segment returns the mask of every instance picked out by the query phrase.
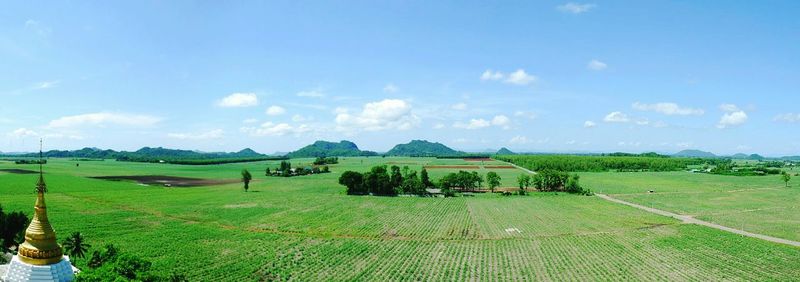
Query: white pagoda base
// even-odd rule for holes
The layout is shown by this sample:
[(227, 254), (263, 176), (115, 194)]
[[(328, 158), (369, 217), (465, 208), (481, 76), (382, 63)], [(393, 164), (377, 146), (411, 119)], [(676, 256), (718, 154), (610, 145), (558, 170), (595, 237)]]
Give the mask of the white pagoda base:
[(74, 280), (74, 273), (78, 270), (73, 268), (67, 256), (64, 256), (60, 262), (50, 265), (33, 265), (20, 261), (18, 257), (14, 256), (9, 264), (7, 265), (6, 272), (0, 279), (0, 281), (7, 282), (21, 282), (25, 281), (48, 282), (54, 281), (61, 282), (68, 282)]

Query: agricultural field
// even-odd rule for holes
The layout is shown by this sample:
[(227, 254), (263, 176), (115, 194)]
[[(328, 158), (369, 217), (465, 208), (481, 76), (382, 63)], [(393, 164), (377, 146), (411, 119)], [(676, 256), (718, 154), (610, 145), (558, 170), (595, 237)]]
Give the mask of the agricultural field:
[(734, 228), (796, 241), (800, 241), (800, 183), (800, 178), (794, 178), (788, 189), (778, 175), (758, 176), (731, 176), (682, 172), (622, 173), (608, 172), (610, 173), (581, 173), (584, 186), (596, 192), (610, 195), (616, 198), (643, 205), (686, 215)]
[[(276, 280), (316, 281), (337, 280), (422, 281), (466, 280), (497, 281), (632, 280), (663, 281), (731, 280), (736, 281), (793, 280), (800, 276), (800, 248), (740, 236), (659, 216), (594, 197), (555, 193), (533, 193), (529, 196), (502, 196), (490, 193), (451, 198), (348, 196), (336, 179), (345, 170), (367, 171), (372, 166), (382, 164), (405, 166), (418, 171), (424, 166), (475, 166), (483, 174), (491, 169), (501, 174), (504, 186), (516, 186), (514, 179), (522, 170), (486, 166), (504, 166), (503, 162), (421, 158), (347, 157), (331, 167), (332, 173), (285, 178), (263, 176), (265, 167), (277, 167), (279, 160), (203, 166), (97, 161), (76, 163), (65, 159), (51, 159), (45, 167), (49, 192), (47, 196), (49, 218), (60, 237), (79, 230), (95, 248), (111, 242), (122, 250), (150, 259), (156, 271), (184, 273), (191, 280), (220, 281), (253, 281)], [(712, 175), (667, 173), (580, 173), (585, 187), (635, 202), (642, 192), (642, 186), (655, 186), (658, 192), (687, 192), (707, 184), (716, 192), (746, 189), (778, 189), (782, 184), (776, 179), (741, 183), (738, 178), (713, 185)], [(32, 213), (36, 175), (1, 171), (4, 169), (36, 170), (36, 166), (0, 162), (0, 202), (5, 210)], [(90, 177), (107, 176), (156, 175), (224, 181), (237, 179), (244, 168), (254, 173), (249, 193), (243, 191), (241, 183), (214, 183), (185, 187), (141, 184), (130, 180), (112, 181)], [(665, 208), (676, 207), (699, 212), (726, 207), (709, 207), (700, 199), (691, 203), (671, 202), (668, 197), (661, 201)], [(433, 180), (459, 168), (428, 169)], [(792, 196), (797, 204), (797, 194), (774, 194), (763, 201)], [(311, 163), (314, 159), (291, 159), (293, 166)], [(86, 260), (76, 259), (78, 268), (86, 267)]]

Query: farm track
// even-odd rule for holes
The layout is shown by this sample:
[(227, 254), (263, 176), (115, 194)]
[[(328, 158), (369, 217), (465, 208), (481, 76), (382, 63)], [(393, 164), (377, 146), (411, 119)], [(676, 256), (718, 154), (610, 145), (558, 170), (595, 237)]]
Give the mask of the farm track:
[(691, 216), (681, 215), (671, 212), (658, 209), (652, 208), (637, 204), (614, 198), (601, 194), (597, 194), (595, 195), (601, 198), (613, 202), (626, 205), (656, 214), (669, 217), (683, 221), (685, 223), (700, 225), (740, 235), (777, 243), (800, 247), (800, 242), (770, 236), (762, 234), (754, 233), (721, 225), (702, 220), (697, 219)]

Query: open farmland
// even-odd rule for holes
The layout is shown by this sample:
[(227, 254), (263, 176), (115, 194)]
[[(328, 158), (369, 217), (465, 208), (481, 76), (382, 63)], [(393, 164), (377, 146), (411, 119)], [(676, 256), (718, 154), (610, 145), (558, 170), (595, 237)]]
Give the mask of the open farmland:
[[(796, 185), (787, 189), (778, 176), (729, 176), (706, 174), (695, 174), (682, 172), (635, 173), (610, 173), (582, 173), (585, 186), (599, 193), (607, 194), (616, 198), (643, 205), (686, 215), (738, 229), (796, 241), (800, 241), (800, 190)], [(656, 193), (648, 193), (649, 189)]]
[[(80, 230), (93, 245), (113, 243), (125, 251), (153, 259), (155, 270), (184, 273), (192, 280), (468, 280), (732, 280), (789, 280), (800, 275), (800, 249), (686, 224), (593, 197), (539, 192), (525, 197), (504, 197), (494, 194), (480, 194), (475, 197), (438, 198), (347, 196), (335, 180), (341, 171), (348, 169), (365, 171), (371, 166), (384, 163), (405, 163), (412, 169), (419, 169), (424, 165), (476, 165), (456, 160), (440, 160), (429, 158), (340, 158), (340, 164), (330, 166), (333, 173), (289, 178), (269, 177), (256, 173), (249, 193), (242, 192), (241, 184), (189, 187), (142, 186), (134, 182), (95, 180), (89, 176), (162, 175), (208, 179), (234, 179), (242, 168), (257, 172), (276, 161), (204, 166), (114, 162), (83, 162), (78, 168), (73, 161), (52, 159), (46, 167), (50, 192), (47, 196), (51, 220), (60, 235)], [(29, 211), (34, 198), (30, 191), (36, 175), (0, 173), (3, 209)], [(3, 162), (0, 169), (35, 169), (33, 165), (17, 165)], [(522, 172), (518, 170), (500, 169), (505, 182)], [(586, 175), (587, 180), (617, 174)], [(293, 159), (294, 164), (308, 163), (312, 159)], [(77, 260), (78, 267), (85, 267), (86, 260)]]

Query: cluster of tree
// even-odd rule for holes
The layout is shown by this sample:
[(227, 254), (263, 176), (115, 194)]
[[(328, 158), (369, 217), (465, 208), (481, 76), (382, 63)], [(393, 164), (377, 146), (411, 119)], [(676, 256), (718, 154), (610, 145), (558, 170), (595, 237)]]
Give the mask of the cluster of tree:
[(715, 167), (710, 170), (711, 174), (727, 175), (738, 176), (751, 176), (774, 175), (781, 174), (782, 170), (778, 168), (771, 168), (761, 164), (754, 166), (737, 166), (733, 161), (729, 159), (725, 159), (717, 163)]
[(433, 186), (429, 178), (427, 171), (423, 168), (418, 176), (416, 171), (408, 169), (407, 165), (401, 169), (401, 168), (395, 165), (388, 170), (386, 165), (373, 166), (369, 172), (363, 173), (352, 171), (346, 171), (339, 177), (339, 183), (347, 187), (347, 194), (352, 195), (366, 195), (368, 194), (386, 196), (393, 196), (401, 194), (427, 195), (426, 188)]
[(591, 195), (591, 191), (582, 187), (579, 182), (580, 177), (576, 174), (570, 174), (566, 172), (551, 170), (544, 170), (537, 172), (527, 183), (527, 185), (533, 185), (538, 191), (560, 191), (574, 194)]
[(152, 270), (152, 262), (130, 254), (121, 253), (114, 245), (109, 244), (104, 246), (101, 250), (95, 250), (87, 263), (88, 268), (82, 270), (76, 277), (76, 282), (80, 282), (87, 281), (91, 282), (98, 281), (132, 281), (155, 282), (183, 282), (188, 280), (183, 274), (172, 273), (165, 276), (157, 274)]
[(139, 162), (154, 163), (164, 163), (186, 165), (210, 165), (234, 163), (252, 162), (261, 161), (276, 160), (287, 159), (283, 157), (253, 157), (231, 158), (194, 159), (185, 159), (163, 158), (144, 157), (134, 156), (123, 156), (116, 159), (119, 161)]
[(439, 188), (446, 190), (457, 190), (462, 192), (467, 191), (476, 191), (482, 187), (484, 180), (483, 176), (482, 176), (476, 171), (469, 172), (461, 170), (456, 173), (450, 173), (446, 175), (439, 180)]
[[(25, 214), (21, 212), (13, 212), (5, 213), (0, 205), (0, 255), (8, 251), (12, 247), (17, 246), (24, 241), (24, 236), (29, 220)], [(0, 256), (0, 260), (4, 258), (4, 256)], [(0, 262), (1, 264), (5, 262)]]
[(46, 164), (48, 160), (44, 159), (17, 159), (13, 161), (16, 164)]
[(313, 163), (315, 165), (321, 165), (334, 164), (338, 164), (338, 157), (317, 157)]
[[(265, 169), (265, 176), (274, 176), (285, 177), (300, 176), (312, 174), (328, 173), (331, 171), (327, 165), (320, 166), (316, 165), (309, 167), (302, 167), (292, 168), (291, 162), (284, 160), (282, 160), (278, 168), (270, 169), (269, 167)], [(338, 163), (338, 157), (337, 160)]]
[[(187, 150), (170, 149), (158, 147), (156, 148), (145, 147), (133, 152), (108, 150), (103, 150), (95, 148), (84, 148), (79, 150), (69, 151), (52, 150), (43, 153), (44, 157), (73, 158), (104, 159), (115, 159), (121, 161), (160, 163), (160, 162), (176, 164), (197, 165), (202, 165), (232, 163), (282, 159), (287, 159), (283, 157), (272, 157), (258, 153), (250, 149), (244, 149), (237, 152), (202, 152)], [(17, 155), (17, 157), (38, 157), (38, 153), (25, 154)]]
[(654, 152), (650, 152), (638, 154), (627, 153), (621, 152), (614, 152), (616, 153), (611, 153), (606, 156), (619, 157), (643, 157), (664, 158), (668, 158), (671, 156), (663, 155)]
[(626, 157), (616, 156), (587, 156), (565, 155), (505, 155), (495, 157), (499, 160), (510, 162), (534, 171), (539, 171), (547, 169), (561, 171), (570, 171), (574, 172), (583, 171), (593, 171), (597, 172), (610, 170), (641, 171), (672, 171), (683, 170), (689, 165), (697, 165), (707, 163), (714, 163), (721, 160), (693, 158), (639, 157), (632, 156)]

